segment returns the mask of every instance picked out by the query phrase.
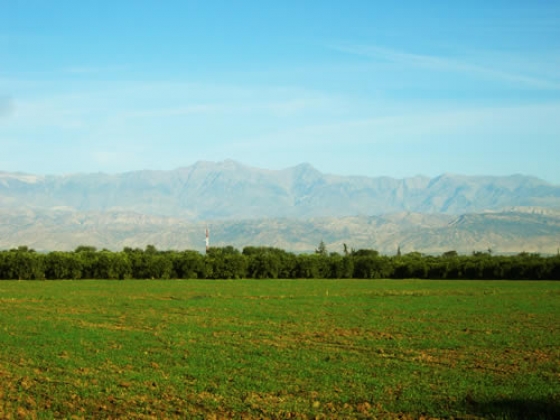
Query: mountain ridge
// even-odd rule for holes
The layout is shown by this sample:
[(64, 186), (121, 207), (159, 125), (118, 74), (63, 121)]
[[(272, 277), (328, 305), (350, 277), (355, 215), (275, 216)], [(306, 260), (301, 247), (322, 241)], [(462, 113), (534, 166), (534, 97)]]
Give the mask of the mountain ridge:
[(394, 253), (398, 247), (404, 252), (438, 253), (453, 250), (465, 253), (492, 249), (499, 253), (531, 252), (556, 253), (560, 234), (560, 187), (535, 177), (516, 174), (508, 176), (468, 176), (445, 173), (433, 178), (420, 175), (408, 178), (344, 176), (323, 173), (307, 163), (280, 170), (261, 169), (229, 160), (217, 163), (204, 161), (170, 171), (148, 170), (111, 174), (98, 173), (59, 175), (38, 175), (0, 171), (0, 250), (25, 244), (41, 251), (70, 250), (83, 244), (117, 250), (125, 246), (143, 247), (151, 243), (162, 249), (189, 249), (204, 250), (204, 224), (210, 223), (212, 244), (241, 247), (249, 245), (274, 246), (296, 252), (312, 252), (320, 241), (325, 241), (331, 251), (339, 250), (343, 243), (355, 248), (374, 248), (386, 254)]
[(154, 244), (158, 249), (192, 249), (204, 252), (206, 225), (210, 228), (211, 246), (231, 245), (240, 249), (246, 246), (272, 246), (295, 252), (313, 252), (320, 241), (324, 241), (330, 251), (341, 252), (344, 243), (355, 249), (366, 248), (375, 249), (385, 254), (394, 254), (399, 247), (403, 253), (415, 251), (432, 254), (453, 250), (463, 253), (492, 249), (495, 254), (508, 254), (521, 252), (556, 253), (560, 244), (560, 210), (542, 209), (544, 213), (534, 208), (458, 215), (428, 214), (405, 212), (374, 216), (322, 217), (307, 219), (274, 218), (270, 219), (220, 220), (190, 222), (179, 218), (118, 211), (85, 213), (66, 208), (43, 211), (27, 209), (13, 210), (0, 209), (0, 249), (9, 249), (24, 244), (39, 251), (72, 250), (81, 244), (116, 250), (126, 247), (141, 247)]
[(244, 219), (268, 217), (308, 218), (313, 217), (341, 217), (357, 215), (375, 215), (405, 211), (428, 213), (458, 214), (501, 209), (516, 206), (560, 207), (560, 187), (535, 177), (517, 174), (508, 176), (468, 176), (445, 173), (431, 179), (421, 175), (401, 179), (388, 177), (344, 176), (323, 173), (307, 163), (280, 170), (264, 169), (248, 166), (232, 160), (219, 162), (198, 161), (194, 164), (169, 171), (155, 170), (130, 171), (119, 174), (92, 173), (61, 175), (36, 175), (21, 173), (0, 172), (0, 207), (46, 209), (63, 206), (85, 211), (133, 210), (148, 214), (184, 218), (192, 221), (212, 219)]

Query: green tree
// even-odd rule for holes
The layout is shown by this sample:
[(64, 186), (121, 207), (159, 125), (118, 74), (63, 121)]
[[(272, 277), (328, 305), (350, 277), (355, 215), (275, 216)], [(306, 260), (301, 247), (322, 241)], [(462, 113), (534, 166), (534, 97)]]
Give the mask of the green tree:
[(270, 278), (275, 279), (279, 277), (281, 266), (281, 260), (279, 254), (271, 248), (261, 247), (258, 248), (254, 247), (245, 247), (242, 254), (247, 257), (247, 276), (251, 278), (262, 279)]
[(94, 246), (85, 245), (81, 245), (77, 247), (74, 252), (78, 253), (83, 252), (87, 252), (92, 253), (97, 251), (97, 248)]
[(45, 274), (47, 279), (80, 279), (82, 276), (82, 261), (80, 257), (73, 253), (53, 251), (46, 255), (45, 260)]
[(352, 278), (354, 274), (354, 260), (348, 255), (341, 256), (336, 254), (330, 256), (331, 275), (329, 276), (332, 278), (341, 278), (339, 279), (348, 278)]
[(103, 251), (98, 253), (97, 253), (92, 269), (93, 277), (97, 279), (127, 279), (132, 277), (132, 265), (128, 258), (127, 254), (123, 253), (116, 253), (108, 251)]
[(307, 279), (320, 278), (320, 271), (319, 267), (320, 257), (318, 254), (301, 254), (297, 256), (296, 261), (295, 273), (298, 278), (303, 278)]
[(453, 250), (451, 250), (443, 253), (442, 256), (444, 258), (454, 258), (458, 257), (458, 255), (457, 251)]
[(246, 277), (247, 269), (247, 258), (232, 246), (227, 246), (225, 247), (210, 247), (206, 255), (206, 268), (207, 278), (220, 279), (238, 279)]
[(27, 250), (22, 251), (16, 250), (6, 253), (5, 256), (6, 274), (8, 279), (27, 280), (40, 280), (45, 279), (44, 264), (44, 256)]
[(360, 253), (359, 251), (356, 256), (353, 257), (354, 265), (354, 277), (368, 279), (373, 279), (390, 278), (393, 274), (392, 260), (390, 258), (381, 256), (376, 252)]
[(428, 278), (429, 267), (425, 258), (418, 252), (412, 252), (402, 256), (395, 261), (394, 274), (394, 278), (413, 278), (424, 279)]
[(158, 252), (157, 248), (153, 245), (149, 244), (150, 245), (147, 245), (145, 250), (144, 252), (148, 254), (154, 254), (158, 253)]
[(131, 259), (132, 269), (135, 278), (142, 279), (166, 279), (170, 278), (173, 271), (173, 264), (170, 258), (165, 255), (149, 252), (143, 252), (139, 253), (128, 254)]
[(182, 251), (184, 252), (179, 252), (172, 255), (173, 269), (176, 277), (182, 279), (189, 279), (204, 278), (206, 277), (204, 256), (195, 251)]
[(326, 245), (323, 240), (321, 240), (318, 247), (315, 252), (315, 253), (323, 256), (327, 256), (328, 255), (328, 251)]

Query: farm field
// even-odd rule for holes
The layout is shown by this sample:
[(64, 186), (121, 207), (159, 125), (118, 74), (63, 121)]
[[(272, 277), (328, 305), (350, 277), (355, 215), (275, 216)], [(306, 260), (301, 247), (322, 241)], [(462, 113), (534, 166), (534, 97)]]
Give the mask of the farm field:
[(560, 419), (560, 282), (371, 280), (235, 280), (81, 281), (0, 281), (0, 418), (249, 418), (343, 418), (418, 419), (422, 418), (487, 419)]

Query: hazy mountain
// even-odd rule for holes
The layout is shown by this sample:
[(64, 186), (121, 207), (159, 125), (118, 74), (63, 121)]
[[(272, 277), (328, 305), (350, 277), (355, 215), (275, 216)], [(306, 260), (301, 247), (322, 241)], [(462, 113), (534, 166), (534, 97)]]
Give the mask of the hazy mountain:
[(432, 179), (423, 176), (401, 179), (382, 177), (374, 178), (323, 174), (307, 163), (277, 171), (254, 168), (230, 160), (218, 163), (200, 162), (188, 167), (170, 171), (139, 171), (113, 175), (103, 173), (48, 176), (0, 172), (0, 208), (46, 210), (57, 208), (66, 208), (82, 212), (131, 211), (142, 214), (179, 217), (188, 220), (256, 219), (283, 217), (295, 218), (352, 216), (363, 215), (371, 216), (399, 212), (460, 214), (502, 209), (513, 206), (560, 207), (560, 187), (533, 177), (518, 175), (503, 177), (473, 177), (445, 174)]
[(210, 224), (212, 245), (233, 245), (239, 248), (248, 245), (274, 246), (293, 251), (313, 251), (322, 239), (332, 251), (341, 251), (343, 242), (354, 248), (374, 248), (391, 255), (399, 246), (403, 252), (415, 251), (437, 253), (453, 249), (461, 252), (484, 251), (489, 248), (499, 253), (528, 252), (555, 253), (560, 243), (560, 211), (560, 188), (533, 177), (517, 175), (505, 177), (473, 177), (445, 174), (432, 179), (420, 176), (402, 179), (389, 178), (347, 177), (324, 174), (307, 164), (276, 171), (252, 168), (230, 160), (218, 163), (200, 162), (192, 166), (171, 171), (141, 171), (112, 175), (102, 173), (49, 176), (0, 172), (0, 250), (26, 244), (38, 250), (70, 250), (85, 244), (117, 250), (126, 246), (143, 247), (151, 243), (162, 249), (204, 249), (205, 222)]
[[(441, 253), (450, 250), (466, 253), (491, 249), (496, 253), (538, 252), (545, 254), (556, 253), (560, 244), (560, 212), (551, 210), (515, 208), (507, 211), (460, 215), (430, 215), (406, 212), (380, 216), (358, 216), (334, 218), (292, 219), (287, 218), (213, 221), (209, 224), (211, 244), (217, 246), (232, 245), (240, 249), (248, 245), (273, 246), (296, 252), (309, 252), (315, 249), (322, 239), (330, 251), (342, 252), (344, 242), (351, 248), (373, 248), (387, 254), (394, 254), (399, 246), (403, 252)], [(44, 211), (26, 210), (0, 210), (0, 250), (24, 244), (38, 250), (70, 250), (85, 244), (118, 251), (126, 246), (143, 248), (150, 243), (161, 249), (187, 249), (204, 250), (206, 224), (201, 222), (189, 222), (179, 218), (138, 214), (130, 212), (100, 212), (84, 213), (66, 209)]]

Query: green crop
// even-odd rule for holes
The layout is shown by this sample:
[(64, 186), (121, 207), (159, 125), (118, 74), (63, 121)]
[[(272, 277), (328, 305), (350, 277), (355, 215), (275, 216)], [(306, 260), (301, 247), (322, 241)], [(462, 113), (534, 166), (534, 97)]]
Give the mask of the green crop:
[(289, 418), (357, 418), (556, 419), (560, 417), (560, 282), (544, 282), (295, 280), (175, 281), (81, 281), (0, 281), (0, 418)]

